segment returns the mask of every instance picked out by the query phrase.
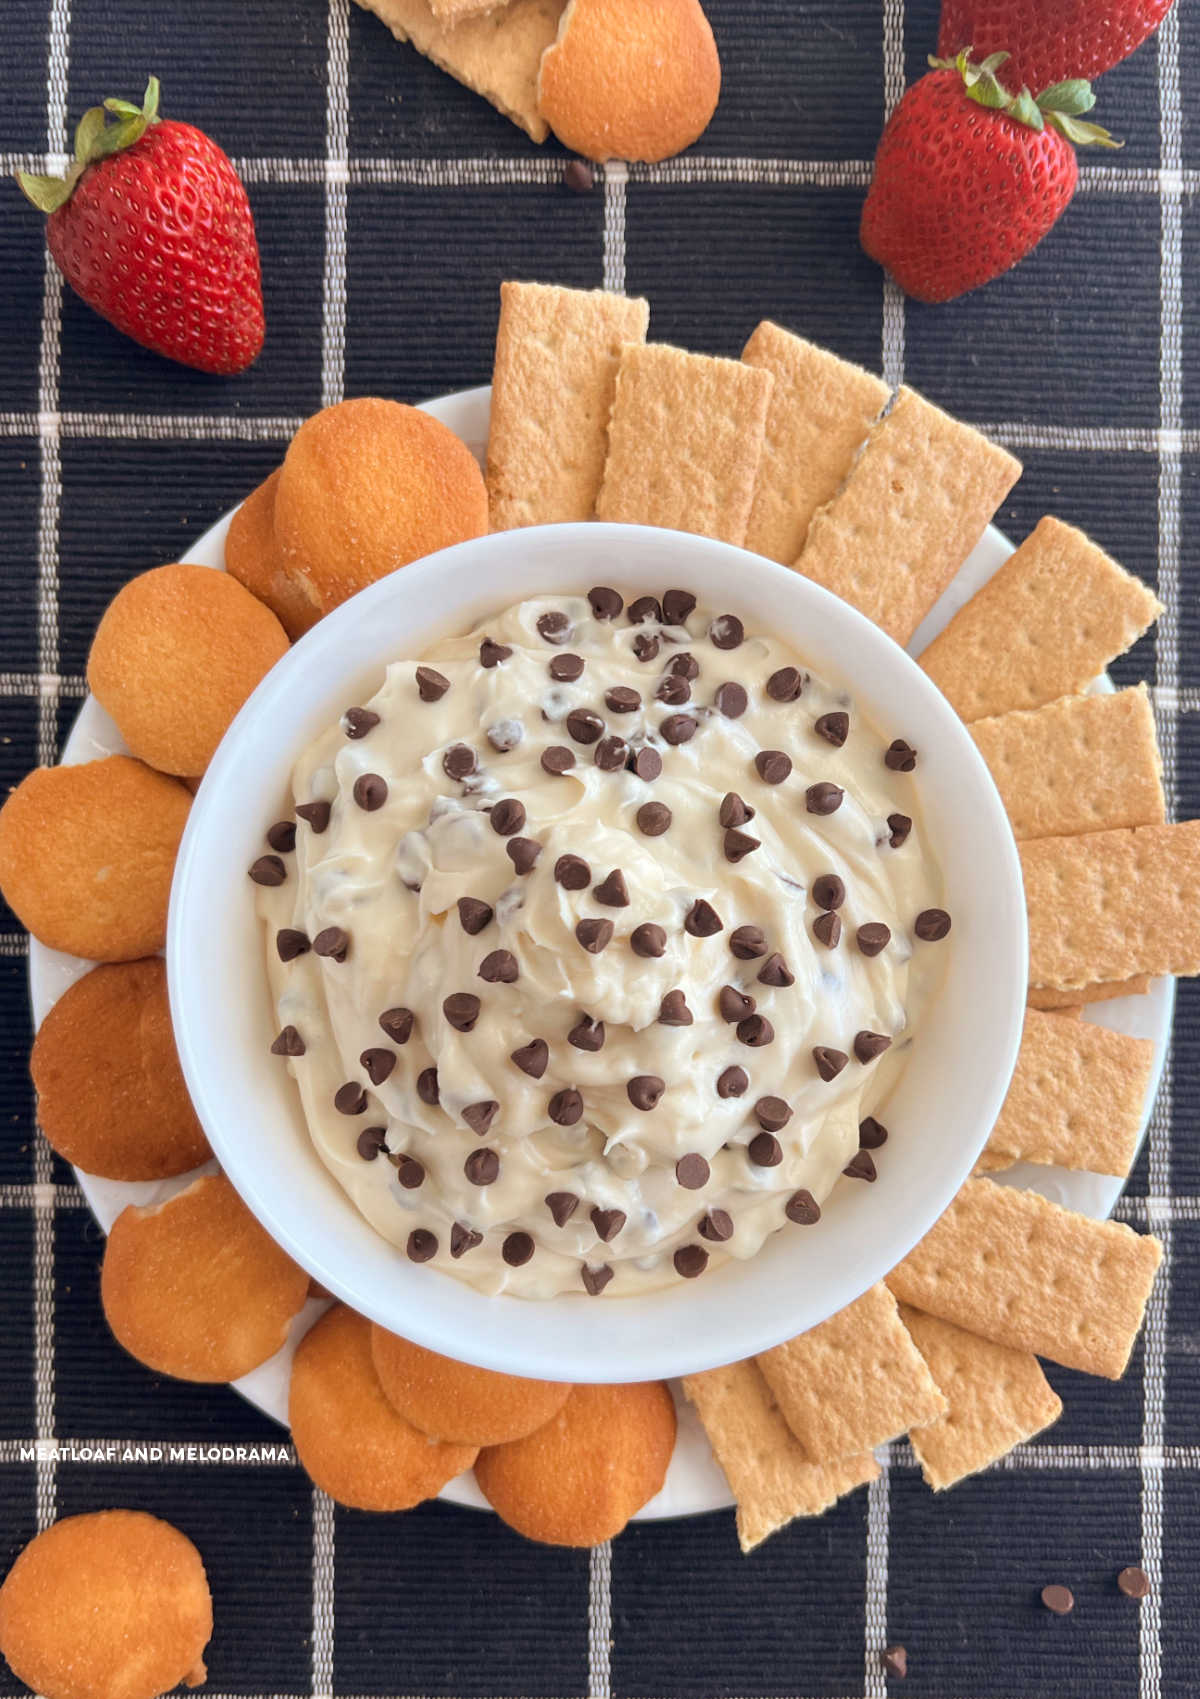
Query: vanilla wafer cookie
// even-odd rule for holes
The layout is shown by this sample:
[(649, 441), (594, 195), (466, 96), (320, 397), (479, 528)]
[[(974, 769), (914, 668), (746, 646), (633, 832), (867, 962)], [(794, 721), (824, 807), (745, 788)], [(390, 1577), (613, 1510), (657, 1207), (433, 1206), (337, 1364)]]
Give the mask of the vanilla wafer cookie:
[(585, 520), (592, 516), (604, 469), (609, 420), (622, 344), (644, 342), (649, 318), (649, 302), (610, 293), (569, 289), (533, 283), (506, 282), (501, 285), (501, 310), (496, 342), (487, 461), (490, 529), (497, 531), (538, 524)]
[(429, 0), (430, 9), (436, 18), (447, 21), (455, 21), (493, 11), (503, 4), (505, 0)]
[(902, 388), (890, 413), (875, 426), (841, 489), (812, 519), (804, 547), (795, 564), (800, 572), (852, 604), (901, 644), (908, 639), (980, 539), (989, 521), (1021, 473), (1020, 463), (971, 427), (955, 420), (909, 388)]
[(602, 520), (658, 526), (701, 534), (741, 545), (744, 541), (764, 438), (767, 410), (774, 381), (770, 373), (735, 361), (691, 353), (662, 343), (625, 347), (621, 357), (610, 424), (608, 454), (595, 514)]

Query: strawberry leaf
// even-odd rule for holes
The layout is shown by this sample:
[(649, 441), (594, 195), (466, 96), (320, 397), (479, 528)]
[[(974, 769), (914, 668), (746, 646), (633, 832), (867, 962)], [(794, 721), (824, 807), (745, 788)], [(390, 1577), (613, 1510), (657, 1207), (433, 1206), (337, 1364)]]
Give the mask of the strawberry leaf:
[(38, 210), (48, 215), (56, 211), (68, 201), (78, 178), (70, 173), (64, 178), (18, 171), (16, 175), (18, 183), (24, 194)]
[(1008, 113), (1013, 119), (1039, 132), (1045, 128), (1045, 120), (1041, 111), (1027, 88), (1023, 88), (1020, 93), (1007, 103)]
[(1101, 126), (1080, 120), (1064, 113), (1052, 111), (1046, 114), (1046, 122), (1076, 146), (1096, 146), (1115, 150), (1124, 146), (1124, 141), (1115, 138)]
[(139, 111), (135, 116), (121, 119), (105, 128), (95, 139), (89, 158), (93, 161), (113, 155), (130, 147), (140, 140), (147, 127), (147, 120)]
[(84, 114), (77, 126), (74, 139), (74, 156), (76, 161), (85, 164), (91, 156), (91, 150), (98, 136), (103, 132), (105, 125), (105, 112), (103, 107), (98, 106), (90, 109)]
[(1091, 110), (1097, 101), (1089, 82), (1084, 79), (1070, 79), (1050, 86), (1037, 96), (1037, 105), (1043, 113), (1055, 112), (1071, 116), (1079, 116)]
[(969, 98), (984, 107), (997, 110), (1004, 110), (1009, 107), (1011, 98), (999, 83), (994, 74), (977, 67), (973, 78), (965, 80), (965, 92)]
[(994, 72), (1003, 66), (1011, 58), (1011, 54), (1005, 51), (999, 51), (990, 55), (981, 62), (981, 69), (986, 72)]

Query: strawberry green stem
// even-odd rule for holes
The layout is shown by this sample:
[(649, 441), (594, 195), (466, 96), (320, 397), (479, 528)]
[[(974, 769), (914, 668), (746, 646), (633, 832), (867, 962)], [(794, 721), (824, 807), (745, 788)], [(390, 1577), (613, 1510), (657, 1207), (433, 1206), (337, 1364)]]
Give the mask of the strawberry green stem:
[(158, 118), (160, 87), (158, 78), (150, 76), (141, 107), (120, 99), (110, 99), (84, 113), (76, 129), (74, 140), (74, 158), (63, 177), (22, 172), (16, 174), (19, 186), (35, 207), (48, 215), (65, 205), (90, 164), (134, 146)]
[(972, 62), (970, 47), (959, 52), (953, 60), (929, 57), (930, 68), (958, 70), (968, 98), (987, 108), (1001, 111), (1014, 120), (1038, 132), (1050, 126), (1075, 146), (1097, 146), (1114, 149), (1124, 145), (1101, 126), (1081, 121), (1081, 115), (1092, 110), (1096, 97), (1086, 79), (1071, 79), (1052, 85), (1035, 98), (1026, 86), (1011, 96), (999, 81), (995, 73), (1011, 56), (1005, 52), (994, 53), (979, 63)]

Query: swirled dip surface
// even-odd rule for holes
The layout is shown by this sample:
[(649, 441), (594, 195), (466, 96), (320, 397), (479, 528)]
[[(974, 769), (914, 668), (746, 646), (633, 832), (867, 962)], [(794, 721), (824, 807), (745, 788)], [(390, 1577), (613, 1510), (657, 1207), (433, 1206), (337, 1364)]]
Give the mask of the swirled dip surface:
[(623, 605), (614, 591), (512, 606), (469, 635), (441, 641), (421, 662), (396, 661), (373, 699), (354, 706), (307, 751), (293, 773), (296, 825), (278, 823), (255, 870), (280, 1033), (275, 1046), (295, 1077), (316, 1150), (372, 1225), (405, 1253), (492, 1293), (629, 1295), (751, 1256), (775, 1230), (819, 1232), (819, 1206), (844, 1170), (870, 1180), (884, 1131), (868, 1112), (883, 1099), (944, 957), (937, 873), (920, 831), (911, 750), (868, 722), (775, 639), (743, 632), (737, 617), (695, 609), (684, 591)]

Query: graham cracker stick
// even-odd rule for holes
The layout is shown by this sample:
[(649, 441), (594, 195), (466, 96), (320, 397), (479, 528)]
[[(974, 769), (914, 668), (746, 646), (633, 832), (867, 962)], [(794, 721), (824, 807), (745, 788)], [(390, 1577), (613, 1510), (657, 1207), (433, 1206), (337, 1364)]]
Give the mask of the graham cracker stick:
[(945, 1410), (945, 1401), (900, 1320), (896, 1302), (882, 1282), (827, 1321), (755, 1359), (787, 1423), (812, 1464), (868, 1452), (906, 1431), (913, 1424), (933, 1421)]
[(960, 610), (920, 657), (921, 665), (966, 722), (1016, 709), (1029, 709), (1079, 691), (1131, 645), (1156, 619), (1162, 608), (1150, 588), (1124, 570), (1082, 532), (1052, 517), (1046, 517), (984, 587)]
[(901, 644), (908, 639), (979, 540), (988, 522), (1021, 473), (1020, 463), (969, 426), (956, 421), (910, 389), (902, 388), (891, 412), (875, 426), (840, 491), (813, 518), (796, 569), (852, 604)]
[(876, 1478), (880, 1470), (870, 1453), (823, 1465), (810, 1464), (788, 1427), (755, 1363), (746, 1361), (683, 1379), (683, 1390), (696, 1409), (737, 1504), (737, 1530), (742, 1551), (748, 1552), (796, 1517), (818, 1515), (851, 1490)]
[(1182, 823), (1036, 840), (1020, 845), (1029, 927), (1031, 984), (1067, 990), (1141, 974), (1195, 974), (1200, 971), (1200, 820)]
[(357, 0), (360, 5), (376, 14), (400, 41), (410, 43), (444, 71), (486, 99), (540, 144), (550, 132), (537, 107), (537, 82), (542, 54), (555, 39), (566, 0), (509, 0), (484, 13), (457, 17), (436, 14), (430, 0)]
[(928, 1486), (938, 1492), (985, 1468), (1056, 1421), (1063, 1406), (1032, 1353), (995, 1344), (934, 1317), (903, 1306), (901, 1317), (948, 1402), (946, 1413), (933, 1423), (911, 1429), (910, 1440)]
[(674, 528), (740, 544), (744, 543), (773, 381), (771, 374), (732, 360), (692, 354), (665, 344), (625, 347), (619, 366), (609, 432), (608, 457), (595, 511), (599, 519)]
[(1148, 993), (1151, 981), (1149, 975), (1135, 975), (1123, 981), (1101, 982), (1065, 991), (1049, 987), (1029, 986), (1027, 997), (1027, 1006), (1034, 1009), (1061, 1013), (1078, 1008), (1082, 1005)]
[(1153, 1043), (1077, 1020), (1027, 1009), (1020, 1052), (1005, 1102), (977, 1166), (980, 1171), (1000, 1170), (1020, 1160), (1125, 1177), (1135, 1156), (1155, 1048)]
[(934, 1228), (887, 1277), (887, 1284), (899, 1300), (997, 1343), (1025, 1350), (1080, 1371), (1115, 1379), (1124, 1373), (1162, 1254), (1160, 1242), (1115, 1222), (1098, 1222), (1066, 1210), (1036, 1194), (981, 1180), (968, 1180)]
[(1019, 710), (973, 722), (969, 729), (995, 781), (1016, 838), (1028, 839), (1162, 823), (1165, 811), (1154, 717), (1144, 684), (1109, 695), (1065, 697), (1035, 710)]
[(650, 312), (647, 301), (603, 292), (575, 290), (533, 283), (503, 282), (494, 366), (487, 468), (490, 525), (493, 532), (537, 524), (590, 519), (604, 470), (608, 425), (622, 345), (644, 341)]
[(881, 379), (768, 321), (762, 322), (745, 345), (741, 360), (772, 373), (775, 383), (767, 418), (765, 442), (745, 541), (747, 547), (782, 564), (792, 566), (804, 545), (814, 513), (834, 496), (851, 469), (855, 457), (890, 396), (889, 387)]

